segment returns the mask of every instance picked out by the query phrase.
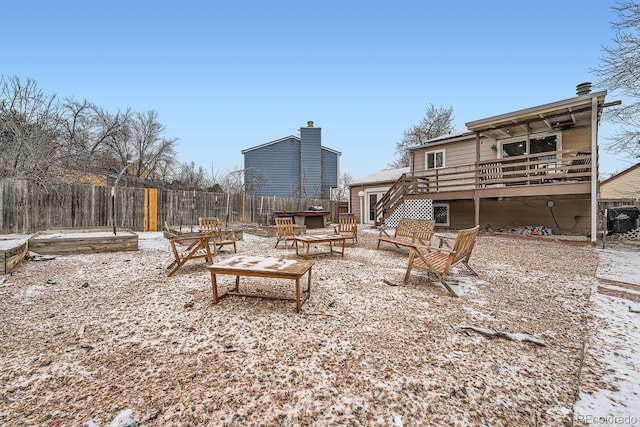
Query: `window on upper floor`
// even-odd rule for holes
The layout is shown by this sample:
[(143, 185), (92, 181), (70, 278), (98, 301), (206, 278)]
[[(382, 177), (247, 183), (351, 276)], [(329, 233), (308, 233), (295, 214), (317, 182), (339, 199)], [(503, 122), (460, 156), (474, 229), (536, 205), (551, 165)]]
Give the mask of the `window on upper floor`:
[[(530, 137), (529, 146), (529, 154), (535, 154), (561, 150), (560, 134), (548, 134), (550, 135), (532, 136)], [(503, 158), (528, 154), (527, 149), (526, 139), (519, 139), (502, 142), (502, 158)], [(541, 156), (538, 158), (551, 158), (551, 156)]]
[(439, 150), (437, 151), (431, 151), (425, 153), (425, 170), (433, 169), (444, 168), (445, 164), (445, 150)]

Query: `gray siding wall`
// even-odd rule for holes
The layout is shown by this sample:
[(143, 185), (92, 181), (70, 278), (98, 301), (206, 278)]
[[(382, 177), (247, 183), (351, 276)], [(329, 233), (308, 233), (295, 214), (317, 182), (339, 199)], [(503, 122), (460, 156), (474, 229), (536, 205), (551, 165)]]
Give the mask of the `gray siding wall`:
[(331, 195), (329, 190), (338, 186), (338, 177), (339, 155), (326, 149), (321, 149), (322, 159), (322, 165), (321, 169), (322, 177), (322, 186), (321, 190), (323, 199), (329, 199)]
[[(253, 190), (253, 194), (263, 196), (292, 197), (295, 191), (300, 185), (300, 167), (301, 163), (300, 152), (300, 144), (295, 138), (291, 138), (248, 152), (244, 154), (245, 182), (249, 190)], [(259, 187), (251, 188), (251, 182), (260, 182)]]
[(301, 138), (300, 150), (301, 185), (303, 187), (301, 196), (306, 197), (319, 197), (322, 192), (322, 165), (321, 142), (321, 128), (314, 128), (304, 127), (300, 129), (300, 140)]

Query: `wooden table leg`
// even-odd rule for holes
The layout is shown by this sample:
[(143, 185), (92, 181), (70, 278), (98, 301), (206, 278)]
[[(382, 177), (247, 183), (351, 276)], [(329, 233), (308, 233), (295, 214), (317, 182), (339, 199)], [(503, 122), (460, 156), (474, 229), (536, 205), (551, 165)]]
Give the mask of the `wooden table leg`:
[(305, 259), (309, 259), (310, 246), (311, 242), (306, 242), (307, 248), (306, 247), (306, 252)]
[(217, 287), (216, 274), (213, 272), (211, 272), (212, 289), (213, 297), (213, 304), (217, 304), (219, 300), (217, 291)]
[(300, 277), (296, 277), (295, 281), (296, 283), (296, 311), (299, 312), (301, 307), (300, 300)]

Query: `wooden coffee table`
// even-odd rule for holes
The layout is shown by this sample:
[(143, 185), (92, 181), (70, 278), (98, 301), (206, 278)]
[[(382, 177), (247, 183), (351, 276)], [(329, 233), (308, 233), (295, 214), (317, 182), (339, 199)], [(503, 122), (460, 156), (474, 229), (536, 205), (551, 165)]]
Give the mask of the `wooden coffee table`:
[[(213, 304), (217, 304), (220, 299), (227, 295), (238, 295), (242, 296), (296, 301), (296, 311), (300, 311), (301, 307), (310, 296), (311, 282), (311, 271), (315, 261), (282, 259), (278, 258), (241, 255), (237, 255), (207, 266), (211, 274), (213, 297)], [(278, 297), (252, 293), (243, 293), (239, 291), (240, 276), (280, 279), (295, 279), (295, 298), (289, 297)], [(235, 287), (222, 295), (218, 295), (216, 276), (221, 274), (232, 275), (236, 276)], [(308, 276), (306, 289), (300, 289), (300, 280), (306, 272)]]
[[(296, 255), (299, 255), (299, 250), (298, 243), (306, 244), (305, 258), (308, 259), (310, 254), (310, 247), (312, 244), (325, 243), (329, 243), (329, 253), (341, 253), (341, 256), (344, 256), (346, 236), (340, 235), (302, 235), (294, 237), (295, 241)], [(340, 252), (333, 250), (333, 243), (342, 242), (342, 248)], [(319, 254), (324, 252), (320, 252), (314, 254)]]

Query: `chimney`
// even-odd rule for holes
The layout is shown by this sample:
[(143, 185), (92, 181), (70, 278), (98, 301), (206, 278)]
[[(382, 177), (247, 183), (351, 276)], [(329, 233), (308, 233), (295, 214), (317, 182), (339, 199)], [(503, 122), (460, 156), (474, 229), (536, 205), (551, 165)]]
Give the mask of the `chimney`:
[(313, 128), (314, 126), (314, 125), (313, 121), (308, 121), (307, 123), (307, 127), (309, 128)]
[(592, 82), (585, 82), (581, 83), (576, 86), (576, 92), (578, 96), (588, 95), (591, 91)]

